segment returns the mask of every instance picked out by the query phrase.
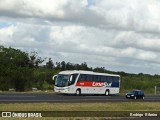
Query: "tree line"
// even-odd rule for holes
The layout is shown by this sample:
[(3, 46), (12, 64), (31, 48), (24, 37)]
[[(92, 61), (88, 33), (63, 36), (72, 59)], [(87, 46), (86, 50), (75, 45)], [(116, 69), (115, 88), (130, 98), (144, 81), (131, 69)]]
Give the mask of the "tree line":
[[(54, 75), (61, 71), (68, 70), (86, 70), (90, 71), (106, 73), (115, 74), (119, 74), (121, 77), (121, 91), (125, 91), (133, 89), (143, 89), (147, 91), (148, 92), (152, 92), (155, 90), (153, 89), (155, 85), (159, 85), (160, 87), (160, 76), (158, 75), (152, 75), (140, 73), (138, 74), (133, 74), (122, 72), (116, 72), (108, 70), (107, 69), (103, 67), (99, 67), (93, 68), (88, 66), (86, 62), (84, 62), (80, 64), (76, 64), (68, 62), (63, 61), (61, 62), (56, 62), (54, 63), (51, 58), (43, 58), (39, 56), (37, 52), (25, 52), (18, 49), (12, 48), (11, 47), (7, 48), (3, 46), (0, 46), (0, 90), (4, 91), (8, 91), (11, 87), (17, 91), (29, 91), (33, 89), (31, 88), (37, 88), (40, 90), (51, 90), (53, 89), (53, 85), (54, 83), (52, 79), (53, 75)], [(48, 61), (45, 63), (43, 62)]]

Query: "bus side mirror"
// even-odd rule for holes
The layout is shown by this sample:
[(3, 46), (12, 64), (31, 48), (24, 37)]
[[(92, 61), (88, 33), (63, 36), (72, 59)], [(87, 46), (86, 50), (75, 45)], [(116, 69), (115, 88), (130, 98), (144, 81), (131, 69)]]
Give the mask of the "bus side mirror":
[(52, 79), (54, 82), (56, 80), (57, 76), (58, 75), (54, 75)]

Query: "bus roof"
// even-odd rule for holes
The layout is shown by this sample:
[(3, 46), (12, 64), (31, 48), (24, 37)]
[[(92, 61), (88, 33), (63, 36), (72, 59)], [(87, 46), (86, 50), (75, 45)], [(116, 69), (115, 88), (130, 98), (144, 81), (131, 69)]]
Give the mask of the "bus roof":
[(80, 74), (84, 74), (97, 75), (111, 76), (115, 76), (120, 77), (120, 75), (111, 74), (105, 73), (101, 73), (90, 71), (76, 70), (69, 70), (65, 71), (62, 71), (58, 73), (61, 74), (77, 74), (75, 73)]

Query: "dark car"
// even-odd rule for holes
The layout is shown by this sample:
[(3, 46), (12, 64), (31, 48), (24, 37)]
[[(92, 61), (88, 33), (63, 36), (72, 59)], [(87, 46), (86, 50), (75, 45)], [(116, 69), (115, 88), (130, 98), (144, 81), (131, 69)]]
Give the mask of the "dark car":
[(126, 98), (137, 99), (144, 99), (145, 96), (143, 91), (141, 90), (134, 90), (130, 92), (129, 92), (126, 94)]

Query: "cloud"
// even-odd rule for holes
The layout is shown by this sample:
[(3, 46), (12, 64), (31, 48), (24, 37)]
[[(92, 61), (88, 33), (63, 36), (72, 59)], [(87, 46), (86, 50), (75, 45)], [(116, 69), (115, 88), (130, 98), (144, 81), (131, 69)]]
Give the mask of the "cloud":
[[(133, 31), (137, 32), (141, 32), (154, 33), (160, 31), (160, 27), (159, 22), (160, 16), (155, 13), (160, 13), (160, 7), (159, 9), (160, 2), (156, 0), (151, 1), (141, 0), (141, 2), (138, 1), (140, 0), (129, 0), (131, 1), (121, 0), (117, 1), (117, 0), (108, 1), (102, 0), (101, 1), (97, 0), (57, 0), (59, 1), (54, 0), (50, 1), (51, 0), (41, 0), (41, 3), (37, 0), (32, 1), (24, 0), (1, 0), (0, 3), (0, 12), (1, 16), (16, 18), (31, 18), (47, 20), (51, 22), (67, 22), (77, 24), (81, 24), (94, 27), (98, 27), (106, 29), (108, 28), (111, 29)], [(89, 8), (87, 6), (90, 4)]]
[[(87, 8), (84, 4), (87, 4), (87, 0), (57, 0), (59, 1), (53, 0), (54, 1), (46, 0), (41, 0), (41, 2), (40, 2), (37, 0), (31, 1), (33, 2), (26, 0), (12, 0), (14, 1), (6, 0), (1, 0), (0, 3), (0, 13), (1, 15), (6, 17), (21, 18), (35, 18), (46, 19), (50, 21), (52, 21), (73, 22), (79, 24), (85, 24), (92, 25), (96, 23), (100, 20), (100, 21), (104, 21), (102, 16), (98, 15), (91, 10)], [(4, 7), (7, 6), (9, 7)]]
[(40, 1), (36, 0), (32, 1), (24, 0), (0, 0), (0, 13), (1, 15), (0, 24), (6, 23), (0, 29), (0, 43), (6, 46), (10, 46), (27, 50), (35, 50), (45, 57), (52, 57), (56, 61), (62, 61), (62, 60), (74, 62), (74, 63), (86, 61), (90, 66), (105, 66), (117, 71), (136, 72), (155, 73), (159, 73), (160, 57), (160, 47), (160, 27), (159, 22), (160, 18), (159, 14), (160, 10), (159, 6), (160, 2), (156, 0), (149, 1), (143, 0), (129, 0), (131, 1), (123, 0), (100, 0), (102, 1), (96, 0), (42, 0)]

